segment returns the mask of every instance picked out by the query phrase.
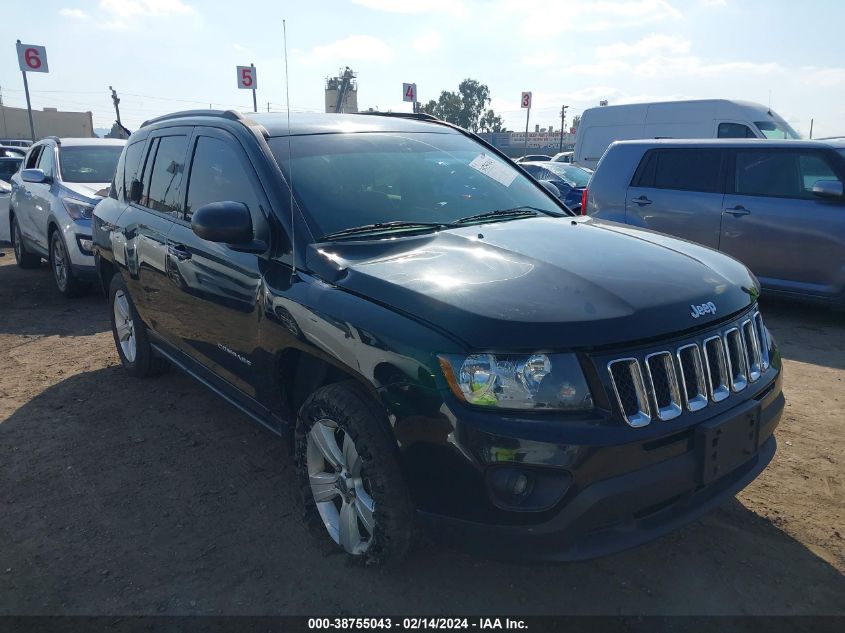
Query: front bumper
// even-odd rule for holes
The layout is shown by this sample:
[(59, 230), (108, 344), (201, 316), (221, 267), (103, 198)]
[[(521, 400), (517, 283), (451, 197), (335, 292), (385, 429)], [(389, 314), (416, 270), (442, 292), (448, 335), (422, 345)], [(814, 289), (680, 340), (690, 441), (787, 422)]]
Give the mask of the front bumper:
[[(581, 446), (570, 452), (575, 455), (582, 448), (591, 455), (587, 460), (576, 458), (567, 464), (553, 454), (559, 451), (559, 444), (549, 444), (546, 452), (535, 445), (530, 452), (523, 453), (517, 463), (521, 466), (548, 468), (565, 467), (573, 476), (573, 486), (552, 511), (539, 514), (541, 521), (506, 524), (421, 511), (421, 519), (438, 535), (484, 555), (509, 559), (559, 561), (591, 558), (616, 552), (651, 540), (689, 523), (733, 496), (756, 478), (773, 458), (776, 448), (774, 433), (784, 407), (780, 372), (773, 369), (769, 379), (740, 403), (679, 433), (665, 433), (648, 441), (618, 446)], [(705, 423), (709, 426), (745, 419), (750, 415), (758, 419), (754, 453), (716, 478), (702, 477), (705, 458), (697, 428)], [(532, 463), (531, 454), (545, 457)], [(580, 439), (585, 444), (591, 443), (586, 435)], [(599, 428), (593, 438), (605, 431)]]

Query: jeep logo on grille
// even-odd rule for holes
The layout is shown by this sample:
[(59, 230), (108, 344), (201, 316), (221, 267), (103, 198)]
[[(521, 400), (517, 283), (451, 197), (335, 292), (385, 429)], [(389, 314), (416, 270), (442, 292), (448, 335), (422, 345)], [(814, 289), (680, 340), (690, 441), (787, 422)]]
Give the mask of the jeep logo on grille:
[(716, 305), (712, 302), (708, 302), (698, 305), (691, 305), (691, 316), (696, 319), (703, 315), (708, 314), (716, 315)]

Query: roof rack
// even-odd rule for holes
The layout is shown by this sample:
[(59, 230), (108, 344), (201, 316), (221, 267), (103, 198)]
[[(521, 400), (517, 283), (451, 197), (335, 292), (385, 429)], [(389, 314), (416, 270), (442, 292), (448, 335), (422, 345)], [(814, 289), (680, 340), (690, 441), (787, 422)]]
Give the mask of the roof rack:
[(391, 112), (371, 111), (361, 111), (356, 114), (366, 115), (390, 117), (403, 118), (435, 122), (444, 122), (430, 114), (424, 113)]
[(246, 118), (238, 112), (233, 110), (194, 109), (196, 110), (189, 110), (163, 115), (143, 122), (142, 127), (155, 123), (182, 118), (195, 117), (201, 116), (208, 117), (216, 117), (243, 122), (247, 122)]

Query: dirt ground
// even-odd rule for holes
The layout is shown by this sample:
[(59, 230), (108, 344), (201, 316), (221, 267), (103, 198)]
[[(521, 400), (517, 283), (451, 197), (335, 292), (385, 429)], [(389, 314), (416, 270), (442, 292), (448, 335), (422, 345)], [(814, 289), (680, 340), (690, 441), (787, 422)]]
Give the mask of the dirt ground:
[(418, 547), (403, 568), (386, 572), (347, 566), (342, 557), (323, 555), (300, 525), (294, 500), (294, 472), (284, 445), (222, 400), (176, 370), (143, 382), (130, 378), (120, 369), (108, 325), (107, 308), (99, 294), (67, 301), (57, 293), (47, 266), (30, 272), (17, 268), (7, 247), (0, 258), (0, 615), (17, 614), (446, 614), (845, 614), (845, 315), (824, 309), (769, 302), (762, 307), (785, 357), (786, 412), (777, 434), (780, 448), (771, 466), (735, 500), (682, 530), (634, 550), (588, 562), (533, 566), (485, 561), (433, 544)]

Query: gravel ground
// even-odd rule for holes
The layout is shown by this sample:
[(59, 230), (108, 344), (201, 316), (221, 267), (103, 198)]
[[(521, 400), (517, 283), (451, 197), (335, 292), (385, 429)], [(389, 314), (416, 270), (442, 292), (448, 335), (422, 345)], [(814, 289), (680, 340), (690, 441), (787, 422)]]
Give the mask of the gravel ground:
[(47, 267), (28, 272), (17, 268), (7, 247), (0, 258), (0, 615), (17, 614), (450, 614), (845, 614), (845, 430), (845, 317), (825, 309), (769, 302), (762, 307), (785, 357), (786, 412), (778, 432), (779, 450), (771, 466), (735, 500), (682, 530), (634, 550), (588, 562), (529, 566), (487, 561), (435, 545), (420, 545), (401, 569), (386, 572), (347, 566), (342, 557), (322, 554), (299, 522), (294, 496), (294, 472), (285, 446), (215, 395), (176, 370), (142, 382), (130, 378), (120, 369), (108, 325), (107, 307), (98, 293), (72, 302), (58, 295)]

